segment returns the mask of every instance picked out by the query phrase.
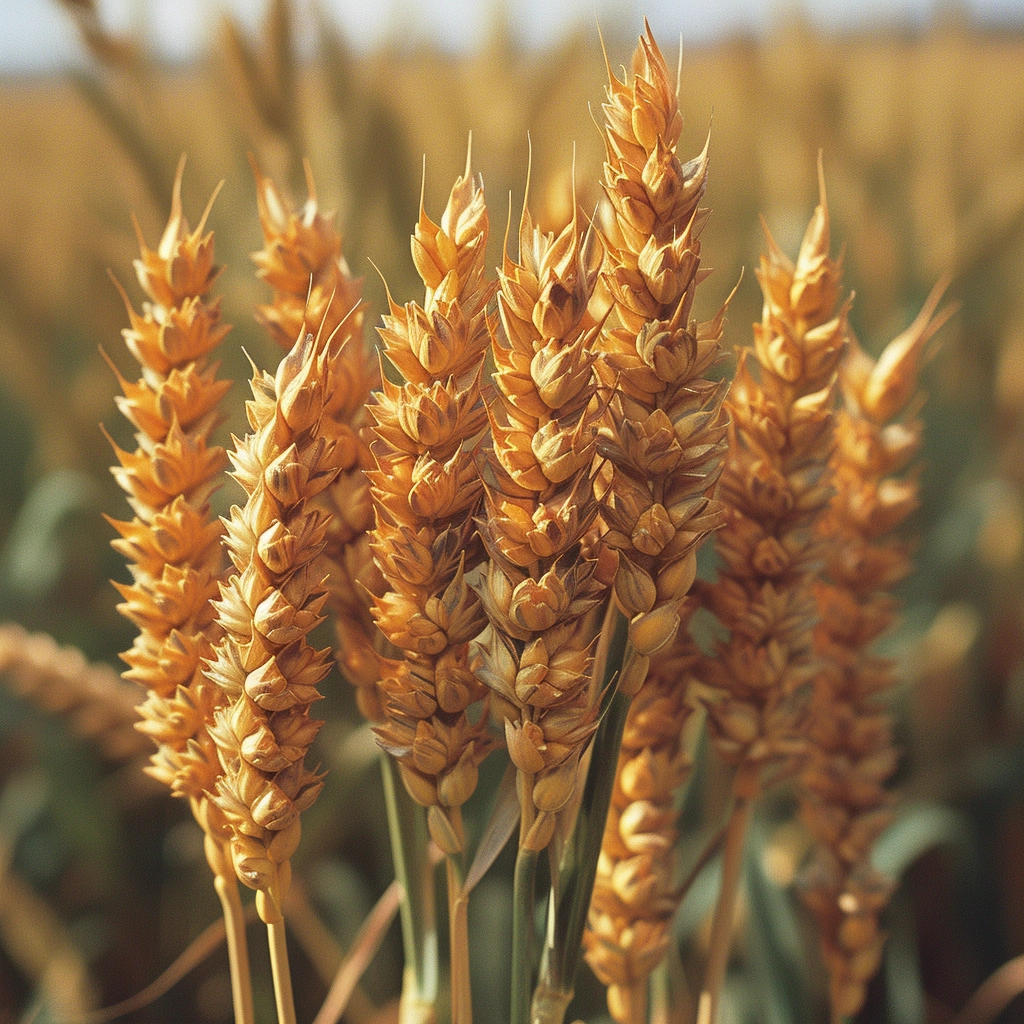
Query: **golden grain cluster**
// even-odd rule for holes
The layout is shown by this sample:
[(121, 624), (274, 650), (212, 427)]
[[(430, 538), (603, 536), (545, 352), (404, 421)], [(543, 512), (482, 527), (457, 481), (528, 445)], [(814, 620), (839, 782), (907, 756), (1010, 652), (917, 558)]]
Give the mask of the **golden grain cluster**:
[[(146, 689), (138, 728), (158, 744), (148, 771), (192, 802), (226, 916), (236, 1024), (255, 1021), (238, 880), (251, 889), (268, 930), (279, 1024), (296, 1021), (284, 931), (301, 818), (324, 787), (312, 746), (321, 726), (313, 711), (336, 664), (404, 787), (387, 798), (403, 901), (406, 973), (400, 1020), (471, 1022), (469, 894), (518, 825), (512, 936), (512, 1024), (563, 1024), (583, 949), (619, 1024), (643, 1024), (651, 1018), (651, 979), (672, 947), (672, 922), (685, 893), (676, 859), (679, 802), (702, 723), (731, 792), (726, 824), (703, 858), (722, 853), (722, 877), (692, 1009), (699, 1024), (719, 1022), (752, 811), (769, 787), (792, 786), (813, 849), (802, 890), (818, 927), (835, 1021), (858, 1012), (882, 951), (879, 914), (891, 887), (870, 865), (871, 847), (892, 817), (893, 732), (879, 693), (894, 684), (894, 669), (872, 650), (897, 613), (891, 587), (910, 570), (910, 544), (896, 532), (916, 504), (917, 374), (929, 340), (947, 318), (937, 289), (914, 324), (874, 363), (853, 340), (819, 159), (819, 200), (794, 262), (769, 235), (758, 273), (764, 311), (733, 367), (723, 353), (727, 303), (706, 321), (698, 318), (711, 165), (709, 143), (690, 161), (679, 158), (679, 87), (648, 27), (621, 78), (609, 70), (603, 114), (604, 191), (595, 211), (572, 205), (555, 230), (543, 230), (525, 202), (493, 277), (486, 259), (490, 223), (482, 183), (467, 160), (436, 223), (421, 205), (410, 243), (423, 301), (388, 299), (376, 354), (366, 337), (364, 296), (306, 166), (307, 201), (300, 207), (253, 161), (263, 248), (252, 257), (270, 295), (255, 314), (285, 355), (273, 372), (253, 366), (247, 435), (234, 439), (232, 476), (245, 495), (220, 522), (209, 511), (229, 459), (214, 439), (227, 389), (213, 355), (227, 332), (210, 291), (218, 275), (206, 214), (193, 232), (183, 218), (180, 166), (164, 237), (135, 264), (147, 301), (123, 336), (143, 375), (122, 385), (118, 406), (137, 432), (135, 451), (116, 450), (115, 475), (134, 511), (114, 543), (132, 568), (121, 609), (139, 630), (124, 675)], [(437, 1001), (432, 850), (446, 861), (451, 970), (449, 999)], [(479, 835), (466, 826), (484, 758), (503, 746), (509, 780)], [(69, 703), (92, 684), (81, 669), (53, 677)], [(719, 566), (697, 579), (698, 550), (714, 533)], [(333, 652), (310, 635), (329, 617), (337, 640)], [(699, 609), (719, 630), (710, 642), (691, 628)]]

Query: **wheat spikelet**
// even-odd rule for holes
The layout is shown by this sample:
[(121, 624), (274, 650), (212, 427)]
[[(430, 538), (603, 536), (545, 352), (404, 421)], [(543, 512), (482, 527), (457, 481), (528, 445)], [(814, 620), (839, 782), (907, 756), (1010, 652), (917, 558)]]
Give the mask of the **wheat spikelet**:
[(74, 733), (97, 744), (105, 757), (118, 761), (132, 759), (152, 751), (152, 745), (136, 728), (139, 717), (135, 707), (138, 697), (137, 689), (122, 682), (116, 671), (104, 664), (88, 662), (77, 648), (60, 646), (48, 634), (28, 632), (15, 623), (2, 623), (0, 627), (0, 671), (11, 690), (36, 704), (45, 711), (67, 717)]
[[(700, 269), (700, 234), (709, 212), (699, 206), (707, 185), (707, 149), (684, 166), (675, 154), (681, 125), (674, 85), (649, 27), (634, 53), (632, 81), (610, 75), (607, 90), (605, 188), (614, 213), (604, 279), (618, 324), (603, 334), (597, 367), (603, 384), (612, 394), (599, 448), (613, 468), (601, 510), (608, 529), (602, 540), (619, 554), (614, 594), (630, 620), (630, 644), (618, 689), (627, 696), (640, 695), (630, 711), (595, 889), (591, 927), (586, 937), (589, 963), (609, 987), (609, 1008), (618, 1021), (643, 1020), (646, 1012), (646, 977), (661, 959), (675, 902), (672, 874), (673, 791), (686, 769), (680, 736), (688, 713), (684, 671), (695, 657), (679, 633), (687, 611), (683, 602), (695, 576), (697, 547), (722, 521), (721, 505), (710, 496), (721, 468), (726, 422), (721, 410), (725, 387), (706, 378), (709, 370), (720, 358), (725, 307), (709, 322), (697, 323), (690, 317), (697, 287), (707, 272)], [(657, 720), (650, 715), (652, 706), (670, 718)]]
[(870, 653), (873, 642), (891, 626), (897, 611), (891, 588), (910, 571), (909, 544), (891, 534), (917, 506), (918, 480), (903, 471), (920, 446), (922, 428), (913, 400), (925, 345), (954, 310), (951, 306), (934, 316), (946, 283), (941, 281), (908, 331), (892, 341), (876, 362), (852, 338), (839, 375), (842, 404), (836, 419), (836, 446), (831, 462), (835, 493), (817, 531), (826, 544), (825, 578), (814, 587), (821, 618), (814, 639), (824, 664), (814, 683), (809, 731), (810, 757), (801, 777), (802, 816), (816, 842), (803, 893), (815, 915), (829, 977), (833, 1021), (854, 1017), (864, 1002), (866, 985), (877, 969), (884, 939), (877, 920), (893, 884), (869, 864), (873, 843), (892, 819), (895, 797), (884, 788), (898, 761), (889, 716), (879, 696), (896, 683), (893, 664)]
[(138, 279), (150, 300), (137, 315), (124, 296), (132, 325), (123, 332), (127, 346), (141, 365), (143, 377), (135, 384), (117, 375), (124, 395), (116, 400), (120, 410), (137, 430), (134, 453), (115, 448), (120, 465), (112, 469), (136, 516), (129, 522), (109, 520), (121, 535), (112, 545), (127, 558), (135, 582), (117, 587), (125, 601), (118, 607), (140, 630), (133, 647), (121, 657), (131, 666), (123, 675), (146, 688), (149, 696), (139, 709), (143, 721), (137, 726), (159, 746), (147, 771), (170, 786), (175, 795), (187, 796), (208, 837), (207, 854), (216, 875), (225, 869), (218, 852), (225, 835), (225, 823), (206, 800), (219, 772), (219, 762), (206, 729), (222, 699), (219, 691), (204, 680), (201, 665), (217, 632), (210, 601), (216, 594), (222, 567), (220, 523), (210, 516), (208, 500), (226, 463), (224, 449), (208, 441), (221, 416), (218, 407), (230, 383), (218, 380), (209, 356), (230, 329), (219, 321), (219, 301), (205, 298), (220, 271), (214, 265), (212, 233), (204, 232), (209, 205), (198, 227), (190, 233), (181, 205), (182, 160), (176, 176), (170, 218), (157, 249), (148, 249), (139, 232), (141, 257), (135, 264)]
[(485, 309), (494, 289), (484, 278), (488, 221), (483, 190), (467, 171), (456, 180), (440, 224), (433, 223), (422, 208), (412, 239), (413, 260), (426, 287), (424, 305), (399, 306), (392, 300), (380, 332), (386, 355), (402, 379), (399, 385), (385, 379), (370, 408), (377, 424), (372, 449), (378, 468), (370, 473), (376, 516), (371, 548), (389, 587), (373, 610), (380, 630), (405, 658), (383, 660), (381, 687), (385, 718), (375, 731), (382, 747), (397, 758), (405, 786), (416, 801), (429, 808), (427, 821), (436, 844), (449, 855), (464, 852), (461, 806), (476, 787), (478, 765), (491, 747), (484, 720), (472, 723), (465, 712), (487, 692), (474, 676), (469, 661), (468, 642), (482, 631), (484, 620), (479, 600), (465, 578), (484, 558), (473, 524), (484, 495), (473, 452), (488, 423), (481, 393), (481, 375), (489, 338)]
[(334, 215), (319, 210), (312, 173), (306, 164), (308, 199), (300, 211), (293, 211), (274, 183), (255, 168), (259, 217), (266, 245), (253, 256), (260, 277), (275, 290), (272, 302), (259, 308), (258, 316), (276, 342), (287, 350), (302, 332), (321, 330), (330, 340), (328, 395), (320, 427), (321, 436), (333, 442), (334, 464), (339, 474), (317, 500), (331, 516), (322, 557), (328, 577), (328, 601), (338, 638), (337, 662), (341, 671), (355, 687), (358, 704), (366, 718), (379, 723), (383, 714), (376, 688), (379, 674), (373, 643), (376, 633), (365, 594), (382, 592), (383, 582), (373, 563), (366, 533), (374, 521), (366, 473), (374, 463), (362, 435), (369, 423), (365, 408), (376, 378), (366, 354), (361, 278), (353, 278), (342, 252), (342, 241), (334, 225)]
[(327, 515), (311, 502), (334, 478), (332, 445), (317, 434), (327, 395), (329, 346), (305, 332), (281, 362), (274, 377), (257, 370), (251, 383), (253, 399), (245, 405), (252, 433), (235, 443), (233, 475), (249, 496), (243, 509), (234, 505), (225, 526), (225, 543), (236, 571), (221, 587), (221, 596), (214, 604), (223, 634), (206, 673), (223, 691), (228, 705), (218, 711), (211, 731), (223, 768), (214, 799), (231, 826), (231, 857), (239, 880), (257, 891), (257, 907), (266, 924), (280, 924), (282, 904), (290, 883), (290, 859), (300, 837), (299, 813), (312, 804), (322, 787), (322, 776), (305, 768), (304, 757), (321, 724), (309, 716), (310, 705), (321, 696), (315, 687), (327, 673), (330, 652), (312, 649), (305, 635), (323, 620), (320, 614), (328, 595), (318, 559), (329, 523)]
[(487, 514), (480, 531), (490, 557), (487, 579), (480, 592), (490, 625), (478, 648), (483, 664), (479, 674), (493, 692), (504, 723), (510, 756), (519, 773), (522, 811), (520, 849), (539, 851), (551, 841), (557, 812), (568, 802), (576, 783), (580, 754), (596, 726), (596, 710), (589, 696), (590, 641), (583, 631), (583, 617), (602, 600), (606, 587), (596, 572), (598, 561), (583, 554), (582, 543), (598, 514), (592, 473), (601, 411), (597, 398), (594, 344), (602, 326), (586, 316), (601, 262), (601, 248), (592, 229), (582, 234), (576, 217), (557, 235), (540, 233), (525, 206), (519, 228), (519, 263), (505, 252), (500, 276), (499, 315), (492, 342), (497, 396), (489, 408), (493, 443), (486, 453), (492, 481), (487, 490)]

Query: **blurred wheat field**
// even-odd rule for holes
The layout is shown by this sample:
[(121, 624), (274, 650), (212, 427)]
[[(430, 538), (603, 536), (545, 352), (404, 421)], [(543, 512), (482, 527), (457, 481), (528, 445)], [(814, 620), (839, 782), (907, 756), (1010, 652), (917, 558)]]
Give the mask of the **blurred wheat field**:
[[(896, 701), (906, 811), (882, 851), (904, 881), (890, 911), (888, 958), (859, 1021), (950, 1022), (988, 975), (1024, 951), (1024, 206), (1024, 31), (982, 32), (951, 12), (920, 34), (820, 35), (798, 16), (780, 21), (765, 39), (734, 39), (682, 53), (683, 152), (698, 152), (711, 127), (710, 223), (704, 235), (704, 262), (716, 271), (701, 291), (699, 316), (711, 316), (747, 268), (727, 320), (726, 347), (745, 343), (761, 304), (752, 269), (762, 244), (760, 213), (785, 251), (794, 251), (816, 197), (815, 156), (823, 151), (835, 237), (845, 245), (855, 331), (869, 351), (906, 325), (936, 278), (948, 270), (961, 308), (929, 369), (917, 570), (902, 588), (907, 611), (890, 648), (906, 681)], [(122, 510), (100, 421), (124, 444), (129, 430), (113, 416), (113, 380), (100, 348), (128, 375), (120, 334), (126, 315), (107, 268), (137, 297), (130, 263), (138, 252), (130, 211), (151, 243), (160, 236), (178, 156), (188, 154), (183, 204), (194, 220), (220, 178), (227, 182), (211, 212), (229, 335), (224, 376), (241, 382), (249, 374), (243, 348), (262, 366), (273, 354), (251, 311), (267, 297), (249, 258), (261, 243), (249, 154), (303, 197), (302, 157), (309, 156), (323, 207), (337, 209), (350, 267), (365, 278), (371, 325), (385, 308), (383, 277), (399, 302), (417, 290), (407, 239), (418, 212), (421, 176), (426, 210), (442, 210), (449, 183), (465, 164), (468, 137), (493, 210), (489, 266), (500, 263), (506, 198), (519, 211), (532, 152), (531, 202), (549, 226), (571, 216), (571, 163), (582, 208), (595, 209), (604, 147), (596, 124), (606, 75), (597, 32), (587, 26), (548, 52), (521, 51), (500, 29), (471, 57), (397, 46), (358, 56), (345, 46), (343, 28), (320, 19), (313, 58), (295, 57), (291, 5), (277, 0), (258, 39), (227, 22), (195, 66), (160, 68), (131, 40), (92, 39), (93, 65), (72, 78), (8, 79), (0, 94), (0, 615), (114, 665), (132, 638), (107, 580), (126, 577), (100, 510)], [(3, 689), (0, 708), (0, 1021), (69, 1019), (144, 989), (217, 914), (188, 812), (149, 788), (133, 762), (111, 757), (73, 726)], [(301, 855), (308, 908), (296, 972), (300, 1019), (312, 1019), (343, 948), (391, 876), (372, 741), (361, 732), (348, 690), (331, 684), (320, 747), (329, 786), (311, 814)], [(799, 953), (801, 917), (791, 890), (802, 841), (770, 805), (758, 824), (763, 854), (742, 910), (753, 936), (741, 952), (755, 981), (735, 993), (736, 1020), (804, 1023), (820, 1019), (821, 998)], [(502, 1020), (508, 956), (501, 944), (512, 866), (502, 861), (473, 898), (471, 926), (495, 955), (473, 969), (481, 1021)], [(213, 956), (164, 997), (124, 1021), (218, 1021), (230, 1018), (226, 967)], [(369, 997), (381, 1005), (396, 995), (400, 944), (392, 934), (364, 980)], [(681, 948), (707, 941), (699, 889), (676, 929)], [(594, 981), (579, 983), (578, 1015), (603, 1021), (604, 1003)], [(632, 33), (605, 40), (612, 66), (628, 61)], [(231, 393), (237, 418), (222, 429), (242, 432), (241, 383)], [(721, 781), (711, 770), (702, 785), (709, 806)], [(1021, 997), (997, 1019), (1007, 1024), (1024, 1014)], [(372, 1020), (357, 1001), (347, 1020)], [(218, 493), (221, 512), (238, 495)]]

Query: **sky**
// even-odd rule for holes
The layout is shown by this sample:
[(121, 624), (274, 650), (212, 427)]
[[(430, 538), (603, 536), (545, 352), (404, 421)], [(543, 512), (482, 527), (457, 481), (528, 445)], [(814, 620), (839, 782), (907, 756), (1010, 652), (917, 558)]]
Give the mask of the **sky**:
[[(524, 43), (541, 46), (553, 42), (578, 23), (635, 23), (638, 28), (645, 13), (660, 37), (679, 34), (688, 42), (705, 42), (738, 30), (763, 31), (789, 0), (601, 0), (498, 0)], [(496, 0), (320, 0), (355, 47), (365, 50), (384, 39), (403, 36), (429, 40), (455, 51), (470, 50), (485, 33), (497, 7)], [(114, 29), (140, 28), (160, 55), (172, 60), (188, 59), (209, 39), (219, 11), (230, 8), (246, 26), (256, 27), (265, 4), (262, 0), (98, 0), (104, 22)], [(69, 19), (55, 0), (0, 0), (0, 73), (11, 74), (50, 70), (79, 63), (83, 57)], [(843, 29), (864, 25), (926, 26), (942, 5), (949, 7), (951, 0), (798, 0), (798, 6), (824, 29)], [(979, 22), (1024, 25), (1024, 0), (952, 0)]]

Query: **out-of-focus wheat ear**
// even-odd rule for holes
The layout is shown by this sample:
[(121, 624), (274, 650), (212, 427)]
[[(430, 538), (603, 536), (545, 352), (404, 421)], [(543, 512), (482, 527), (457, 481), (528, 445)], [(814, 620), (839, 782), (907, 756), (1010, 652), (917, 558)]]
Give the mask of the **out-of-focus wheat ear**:
[(832, 451), (837, 370), (846, 344), (848, 300), (840, 302), (841, 260), (830, 256), (830, 230), (822, 167), (819, 159), (819, 199), (794, 264), (770, 238), (758, 272), (764, 299), (762, 321), (754, 326), (754, 347), (742, 350), (726, 409), (733, 420), (719, 494), (726, 506), (726, 522), (715, 538), (722, 565), (717, 581), (709, 586), (702, 598), (730, 634), (699, 666), (700, 698), (708, 710), (709, 733), (720, 755), (735, 766), (734, 807), (724, 845), (722, 886), (715, 914), (699, 1014), (700, 1024), (714, 1024), (729, 951), (747, 820), (770, 774), (806, 753), (807, 710), (812, 681), (821, 664), (812, 642), (816, 613), (813, 588), (823, 549), (816, 530), (832, 493), (829, 459)]
[(368, 447), (371, 421), (367, 411), (370, 392), (379, 380), (376, 362), (370, 358), (365, 338), (361, 279), (353, 276), (344, 257), (334, 214), (320, 210), (311, 168), (305, 163), (308, 198), (298, 211), (253, 160), (259, 217), (265, 244), (253, 257), (259, 277), (274, 289), (271, 303), (260, 306), (258, 316), (276, 342), (288, 349), (301, 332), (319, 333), (330, 342), (328, 398), (322, 414), (321, 435), (333, 443), (333, 459), (338, 476), (315, 501), (331, 516), (321, 558), (327, 578), (328, 605), (338, 638), (335, 656), (340, 671), (354, 687), (359, 708), (367, 719), (377, 723), (384, 717), (378, 688), (380, 656), (395, 657), (399, 652), (386, 643), (374, 624), (370, 610), (371, 597), (383, 594), (384, 582), (372, 559), (367, 532), (373, 523), (373, 509), (366, 472), (375, 466)]
[(104, 664), (89, 663), (77, 648), (60, 646), (46, 633), (29, 633), (17, 623), (2, 623), (0, 627), (0, 673), (11, 690), (46, 711), (66, 718), (71, 729), (75, 734), (97, 745), (103, 756), (113, 761), (133, 761), (151, 752), (152, 745), (136, 728), (138, 714), (135, 707), (138, 697), (137, 688), (121, 681), (116, 671)]
[(210, 799), (221, 770), (209, 729), (225, 698), (202, 674), (218, 633), (211, 606), (223, 569), (220, 523), (210, 514), (209, 497), (218, 485), (227, 460), (224, 449), (210, 440), (223, 415), (220, 406), (229, 384), (216, 378), (217, 365), (210, 358), (230, 328), (220, 322), (219, 301), (207, 296), (220, 271), (214, 262), (213, 235), (205, 228), (216, 190), (195, 230), (190, 230), (180, 202), (184, 157), (175, 178), (169, 220), (156, 249), (149, 249), (137, 226), (141, 253), (135, 264), (138, 281), (149, 300), (137, 315), (122, 288), (131, 326), (123, 331), (126, 347), (139, 363), (143, 376), (134, 383), (117, 374), (123, 393), (117, 407), (136, 429), (134, 452), (114, 447), (119, 464), (112, 469), (136, 516), (130, 521), (108, 520), (121, 536), (111, 543), (128, 560), (134, 582), (115, 585), (124, 600), (118, 609), (140, 629), (134, 644), (122, 657), (129, 666), (125, 676), (147, 689), (138, 727), (158, 744), (147, 772), (170, 786), (174, 795), (188, 798), (205, 835), (205, 848), (226, 917), (236, 1020), (240, 1024), (252, 1021), (252, 999), (241, 906), (225, 848), (229, 833), (226, 821)]
[(878, 968), (885, 937), (878, 920), (894, 884), (870, 864), (874, 843), (894, 816), (896, 797), (885, 786), (898, 761), (885, 694), (897, 681), (894, 663), (873, 654), (876, 640), (890, 628), (898, 612), (891, 588), (911, 570), (911, 543), (897, 532), (918, 504), (919, 477), (909, 465), (920, 446), (923, 426), (917, 414), (920, 405), (917, 377), (931, 337), (957, 309), (954, 303), (937, 312), (949, 280), (936, 284), (915, 321), (885, 348), (876, 362), (852, 338), (840, 370), (841, 406), (836, 417), (836, 442), (831, 461), (834, 494), (816, 529), (825, 553), (825, 571), (814, 588), (819, 618), (813, 639), (822, 664), (814, 681), (808, 729), (809, 754), (800, 778), (801, 815), (816, 844), (802, 880), (802, 893), (816, 920), (823, 960), (828, 973), (832, 1018), (836, 1024), (857, 1014), (864, 1002), (868, 983)]

